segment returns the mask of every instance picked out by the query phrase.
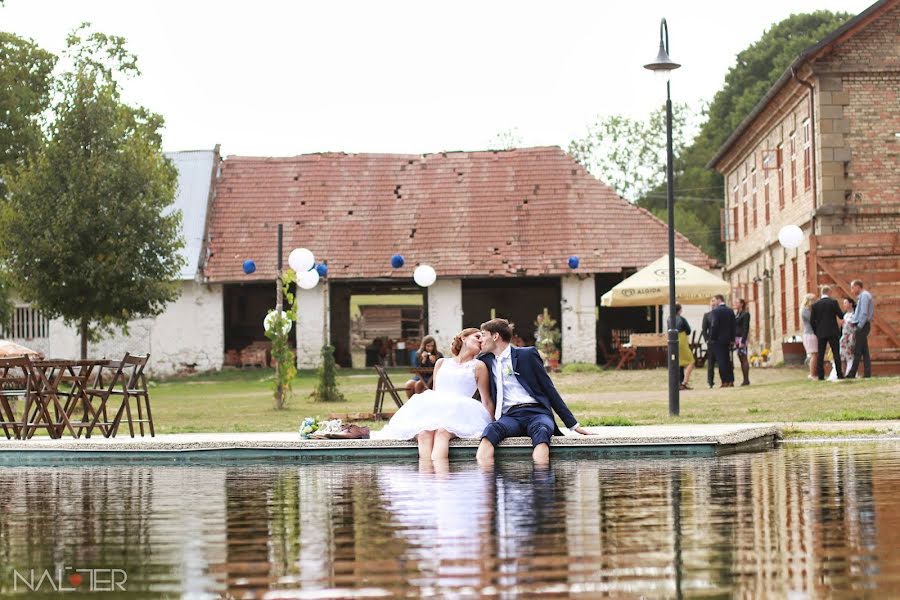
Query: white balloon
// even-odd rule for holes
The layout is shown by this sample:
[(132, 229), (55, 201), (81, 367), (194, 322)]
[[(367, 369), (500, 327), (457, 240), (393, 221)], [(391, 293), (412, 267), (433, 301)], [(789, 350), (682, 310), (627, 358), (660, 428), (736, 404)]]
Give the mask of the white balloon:
[(793, 249), (799, 247), (803, 241), (804, 235), (799, 226), (792, 224), (781, 228), (778, 235), (778, 239), (782, 246), (789, 249)]
[(420, 287), (430, 287), (436, 280), (437, 275), (435, 271), (430, 265), (419, 265), (414, 271), (413, 279)]
[[(272, 321), (274, 320), (277, 313), (274, 309), (267, 314), (264, 320), (264, 330), (269, 331), (272, 326)], [(285, 321), (282, 328), (285, 335), (291, 330), (292, 326), (292, 322), (285, 311), (281, 311), (281, 316)]]
[(315, 259), (313, 253), (309, 250), (305, 248), (298, 248), (291, 251), (288, 260), (289, 265), (296, 273), (302, 273), (311, 269), (315, 263)]
[(319, 273), (315, 270), (310, 270), (301, 273), (297, 279), (297, 283), (299, 287), (305, 290), (313, 289), (318, 283), (320, 278)]

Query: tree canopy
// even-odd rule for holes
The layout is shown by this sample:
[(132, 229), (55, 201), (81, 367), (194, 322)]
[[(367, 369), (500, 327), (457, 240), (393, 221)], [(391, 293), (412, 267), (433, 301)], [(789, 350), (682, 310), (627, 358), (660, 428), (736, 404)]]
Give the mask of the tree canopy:
[(9, 179), (10, 194), (2, 217), (2, 235), (11, 272), (15, 274), (19, 293), (49, 317), (60, 317), (79, 328), (82, 337), (81, 356), (86, 354), (88, 338), (99, 330), (115, 325), (125, 327), (130, 319), (158, 315), (178, 294), (177, 278), (181, 264), (180, 214), (171, 209), (177, 185), (177, 171), (161, 152), (162, 118), (142, 107), (126, 105), (121, 99), (118, 78), (138, 75), (135, 58), (125, 48), (124, 38), (88, 32), (84, 26), (69, 36), (66, 54), (73, 68), (60, 75), (49, 135), (27, 166), (16, 171)]

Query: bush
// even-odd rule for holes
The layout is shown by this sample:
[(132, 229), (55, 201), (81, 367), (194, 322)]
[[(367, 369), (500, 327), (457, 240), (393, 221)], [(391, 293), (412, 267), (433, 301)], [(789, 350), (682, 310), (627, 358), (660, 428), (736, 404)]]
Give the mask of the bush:
[(598, 373), (603, 372), (602, 368), (596, 364), (580, 362), (574, 362), (572, 363), (567, 363), (563, 365), (561, 370), (563, 374), (578, 373)]
[(316, 402), (345, 402), (346, 399), (338, 388), (336, 380), (336, 366), (334, 358), (334, 347), (329, 345), (324, 345), (321, 352), (322, 358), (322, 363), (317, 372), (318, 382), (312, 394)]

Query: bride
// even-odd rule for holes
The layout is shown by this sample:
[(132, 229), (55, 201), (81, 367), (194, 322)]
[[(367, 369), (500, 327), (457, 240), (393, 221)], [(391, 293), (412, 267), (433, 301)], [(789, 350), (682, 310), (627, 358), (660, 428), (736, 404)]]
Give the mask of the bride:
[[(448, 458), (450, 440), (456, 437), (478, 437), (493, 419), (494, 407), (490, 394), (490, 380), (486, 365), (476, 358), (481, 349), (481, 331), (476, 328), (466, 328), (453, 339), (451, 350), (455, 358), (441, 358), (435, 364), (433, 378), (435, 389), (415, 395), (399, 409), (384, 428), (372, 436), (379, 439), (417, 439), (420, 459), (440, 460)], [(480, 394), (481, 402), (472, 399), (477, 388)]]

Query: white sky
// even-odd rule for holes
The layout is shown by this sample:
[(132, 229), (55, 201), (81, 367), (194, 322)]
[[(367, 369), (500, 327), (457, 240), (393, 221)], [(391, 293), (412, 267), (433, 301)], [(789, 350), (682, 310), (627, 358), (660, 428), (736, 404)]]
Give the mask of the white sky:
[(289, 155), (324, 151), (412, 153), (484, 149), (498, 132), (516, 127), (524, 145), (565, 145), (600, 114), (643, 116), (664, 101), (664, 89), (643, 66), (657, 55), (660, 17), (667, 17), (672, 59), (682, 64), (672, 81), (673, 102), (711, 100), (738, 52), (760, 37), (766, 28), (793, 13), (825, 9), (861, 13), (873, 0), (644, 1), (501, 0), (403, 1), (376, 0), (258, 1), (157, 0), (8, 0), (0, 10), (0, 29), (30, 38), (59, 54), (67, 33), (86, 20), (102, 32), (126, 36), (144, 74), (126, 85), (127, 100), (144, 105), (166, 117), (165, 150), (207, 149), (220, 142), (225, 155)]

